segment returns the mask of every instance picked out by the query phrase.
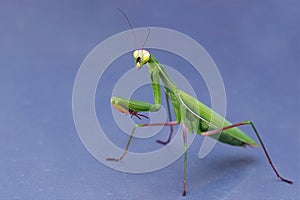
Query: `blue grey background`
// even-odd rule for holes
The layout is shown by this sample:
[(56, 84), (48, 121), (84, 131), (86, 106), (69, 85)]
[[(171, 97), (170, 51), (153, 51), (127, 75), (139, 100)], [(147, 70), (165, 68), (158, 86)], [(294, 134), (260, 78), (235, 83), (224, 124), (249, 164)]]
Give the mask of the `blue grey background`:
[[(300, 88), (299, 78), (300, 52), (300, 3), (296, 1), (235, 1), (212, 1), (191, 1), (183, 3), (179, 1), (113, 1), (109, 3), (98, 1), (0, 1), (0, 86), (1, 90), (0, 135), (0, 199), (254, 199), (300, 199), (300, 160), (299, 156)], [(235, 122), (248, 119), (254, 121), (260, 131), (273, 160), (282, 175), (295, 181), (294, 186), (277, 181), (260, 148), (251, 148), (243, 149), (220, 144), (202, 161), (197, 156), (202, 138), (198, 136), (189, 151), (188, 159), (187, 196), (181, 198), (183, 162), (182, 158), (166, 168), (152, 173), (142, 174), (129, 174), (116, 171), (104, 166), (90, 155), (80, 141), (75, 128), (72, 116), (72, 90), (76, 74), (82, 61), (97, 44), (114, 34), (128, 29), (128, 25), (123, 16), (115, 8), (122, 8), (128, 15), (135, 27), (155, 26), (175, 29), (188, 35), (203, 45), (216, 63), (222, 75), (226, 89), (228, 105), (227, 118)], [(95, 103), (100, 121), (110, 133), (110, 138), (120, 146), (124, 146), (128, 138), (121, 134), (112, 117), (109, 98), (113, 84), (124, 72), (134, 66), (132, 58), (130, 54), (120, 58), (107, 72), (98, 85), (107, 84), (106, 90), (102, 90), (105, 98), (97, 102), (98, 90)], [(194, 88), (200, 87), (197, 93), (203, 96), (203, 101), (209, 104), (209, 99), (203, 81), (188, 67), (183, 66), (185, 62), (171, 59), (167, 53), (158, 51), (154, 53), (159, 60), (176, 68), (189, 78)], [(140, 147), (159, 148), (153, 139), (149, 141), (135, 140), (132, 148), (138, 151)], [(146, 99), (152, 99), (149, 86), (142, 96)], [(251, 137), (255, 137), (250, 129), (244, 128)], [(159, 136), (166, 139), (166, 133)]]

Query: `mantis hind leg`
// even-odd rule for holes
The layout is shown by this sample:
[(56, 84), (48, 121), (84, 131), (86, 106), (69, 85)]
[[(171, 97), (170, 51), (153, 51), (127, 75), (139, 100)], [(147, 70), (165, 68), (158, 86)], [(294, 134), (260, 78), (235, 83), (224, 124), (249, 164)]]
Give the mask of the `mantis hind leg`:
[(169, 121), (171, 122), (159, 123), (142, 124), (136, 124), (134, 128), (132, 130), (130, 137), (124, 150), (124, 151), (120, 157), (116, 158), (108, 158), (105, 160), (112, 161), (118, 161), (122, 160), (127, 153), (129, 148), (129, 146), (131, 142), (135, 132), (137, 128), (141, 127), (154, 126), (172, 126), (177, 125), (181, 122), (175, 121)]
[(253, 123), (254, 122), (249, 121), (246, 121), (242, 122), (234, 124), (221, 128), (212, 130), (205, 132), (202, 133), (203, 136), (207, 136), (217, 134), (229, 129), (245, 125), (251, 125), (251, 126), (255, 133), (261, 145), (269, 163), (276, 175), (280, 180), (287, 183), (292, 184), (293, 182), (289, 180), (282, 177), (278, 172), (274, 166), (270, 157), (262, 140), (256, 128)]

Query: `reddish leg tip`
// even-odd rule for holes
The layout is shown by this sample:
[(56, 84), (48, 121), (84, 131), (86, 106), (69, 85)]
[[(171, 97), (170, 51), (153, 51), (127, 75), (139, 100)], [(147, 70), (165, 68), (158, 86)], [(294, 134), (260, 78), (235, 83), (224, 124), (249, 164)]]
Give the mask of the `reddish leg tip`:
[(183, 191), (182, 196), (186, 196), (186, 191)]
[(129, 109), (129, 113), (131, 116), (132, 118), (133, 116), (137, 117), (140, 121), (142, 116), (143, 117), (147, 119), (149, 119), (149, 117), (145, 115), (141, 114), (140, 115), (137, 111), (133, 111)]

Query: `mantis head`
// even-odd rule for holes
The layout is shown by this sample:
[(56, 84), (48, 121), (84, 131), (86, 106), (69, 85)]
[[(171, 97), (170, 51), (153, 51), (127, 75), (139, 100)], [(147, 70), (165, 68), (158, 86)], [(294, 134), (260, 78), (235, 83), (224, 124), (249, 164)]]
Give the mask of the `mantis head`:
[(148, 62), (150, 58), (150, 54), (147, 50), (139, 49), (137, 50), (135, 50), (133, 54), (135, 61), (137, 70), (138, 69), (139, 69)]

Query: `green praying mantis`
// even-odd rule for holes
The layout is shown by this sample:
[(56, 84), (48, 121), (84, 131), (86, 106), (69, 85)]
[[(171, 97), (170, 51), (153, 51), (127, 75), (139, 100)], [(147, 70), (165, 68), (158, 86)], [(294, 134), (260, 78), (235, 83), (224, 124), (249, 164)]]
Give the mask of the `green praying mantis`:
[[(134, 51), (133, 53), (136, 69), (139, 69), (145, 65), (149, 65), (148, 66), (154, 99), (154, 103), (150, 103), (113, 96), (111, 99), (111, 103), (114, 108), (121, 112), (138, 118), (139, 119), (149, 117), (138, 112), (157, 112), (161, 107), (162, 98), (161, 91), (161, 86), (163, 86), (170, 121), (161, 123), (150, 123), (136, 124), (133, 128), (129, 139), (122, 155), (117, 158), (107, 158), (108, 161), (121, 161), (127, 153), (134, 134), (137, 128), (153, 126), (170, 126), (170, 133), (168, 139), (165, 141), (157, 140), (158, 143), (165, 145), (171, 141), (173, 132), (173, 126), (182, 124), (182, 128), (184, 148), (184, 160), (183, 183), (183, 190), (182, 195), (186, 196), (187, 152), (188, 148), (187, 143), (187, 132), (192, 133), (196, 132), (199, 135), (211, 137), (219, 141), (230, 145), (243, 147), (248, 146), (258, 147), (258, 144), (246, 134), (238, 127), (246, 125), (251, 126), (264, 152), (269, 163), (276, 175), (281, 181), (291, 184), (294, 182), (282, 177), (278, 172), (274, 166), (262, 140), (253, 122), (251, 121), (244, 121), (233, 124), (225, 119), (220, 115), (198, 100), (178, 88), (169, 76), (164, 68), (154, 56), (148, 51), (142, 48)], [(172, 105), (176, 119), (172, 120), (170, 105)], [(126, 18), (133, 31), (132, 26), (125, 13), (121, 10), (120, 10)]]

